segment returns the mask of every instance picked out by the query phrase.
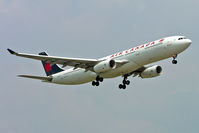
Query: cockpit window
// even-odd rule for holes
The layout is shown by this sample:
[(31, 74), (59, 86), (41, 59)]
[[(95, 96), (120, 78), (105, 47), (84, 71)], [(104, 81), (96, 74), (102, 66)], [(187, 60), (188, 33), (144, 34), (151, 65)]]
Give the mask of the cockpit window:
[(178, 40), (182, 40), (187, 38), (185, 37), (180, 37), (182, 38), (178, 38)]

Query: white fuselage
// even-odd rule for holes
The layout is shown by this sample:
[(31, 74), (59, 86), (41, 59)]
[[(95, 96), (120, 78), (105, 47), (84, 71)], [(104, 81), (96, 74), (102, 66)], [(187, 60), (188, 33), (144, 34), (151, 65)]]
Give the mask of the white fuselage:
[[(145, 65), (158, 61), (169, 58), (182, 52), (186, 49), (188, 48), (191, 43), (191, 40), (186, 38), (182, 36), (172, 36), (174, 37), (169, 37), (162, 39), (157, 40), (152, 42), (129, 49), (100, 59), (98, 60), (105, 60), (109, 59), (118, 60), (124, 60), (129, 62), (121, 66), (106, 72), (100, 74), (100, 76), (104, 78), (112, 78), (127, 74), (138, 69), (139, 68)], [(92, 71), (86, 70), (81, 68), (77, 68), (77, 69), (72, 68), (62, 72), (52, 75), (53, 78), (52, 83), (70, 85), (81, 84), (85, 83), (90, 82), (96, 79), (96, 77), (98, 74)], [(184, 39), (179, 39), (179, 38), (183, 38)]]

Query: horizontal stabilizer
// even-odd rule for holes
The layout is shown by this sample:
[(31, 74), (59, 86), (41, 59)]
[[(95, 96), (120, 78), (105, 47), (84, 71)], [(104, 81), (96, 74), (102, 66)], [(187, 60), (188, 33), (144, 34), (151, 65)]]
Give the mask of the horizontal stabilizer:
[(39, 76), (25, 75), (17, 75), (20, 77), (28, 78), (41, 80), (44, 81), (52, 81), (52, 77), (43, 77)]

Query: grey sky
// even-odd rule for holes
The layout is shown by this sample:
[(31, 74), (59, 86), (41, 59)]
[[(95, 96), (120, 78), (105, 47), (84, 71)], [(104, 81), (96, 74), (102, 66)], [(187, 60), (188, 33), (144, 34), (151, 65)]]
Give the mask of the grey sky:
[[(0, 25), (1, 67), (0, 71), (1, 75), (0, 100), (0, 132), (5, 133), (42, 133), (46, 132), (51, 133), (94, 133), (108, 133), (112, 132), (117, 133), (137, 132), (142, 133), (198, 133), (199, 129), (198, 125), (199, 121), (199, 89), (197, 83), (199, 80), (198, 44), (199, 4), (199, 0), (169, 0), (165, 1), (155, 0), (151, 1), (147, 0), (141, 0), (137, 1), (131, 0), (61, 0), (57, 1), (49, 0), (0, 0)], [(174, 35), (184, 35), (191, 39), (194, 43), (185, 52), (178, 56), (178, 65), (172, 65), (170, 59), (155, 63), (163, 67), (163, 75), (153, 79), (128, 78), (133, 82), (126, 90), (119, 90), (118, 85), (122, 80), (122, 78), (110, 79), (104, 81), (100, 87), (92, 87), (90, 83), (78, 86), (65, 86), (43, 83), (39, 81), (19, 78), (15, 76), (19, 74), (45, 75), (40, 62), (33, 60), (16, 57), (9, 55), (5, 48), (10, 48), (20, 52), (35, 53), (46, 51), (51, 55), (71, 57), (94, 58), (98, 58), (151, 41), (164, 37)]]

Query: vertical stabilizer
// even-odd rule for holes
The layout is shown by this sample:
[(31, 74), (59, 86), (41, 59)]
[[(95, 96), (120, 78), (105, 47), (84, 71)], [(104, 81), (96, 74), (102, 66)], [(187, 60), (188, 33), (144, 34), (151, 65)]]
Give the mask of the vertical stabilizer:
[[(55, 64), (51, 65), (49, 62), (45, 61), (41, 61), (42, 63), (47, 76), (51, 75), (64, 71), (64, 70), (59, 67), (59, 66)], [(49, 56), (44, 52), (40, 52), (42, 53), (39, 53), (39, 55)]]

